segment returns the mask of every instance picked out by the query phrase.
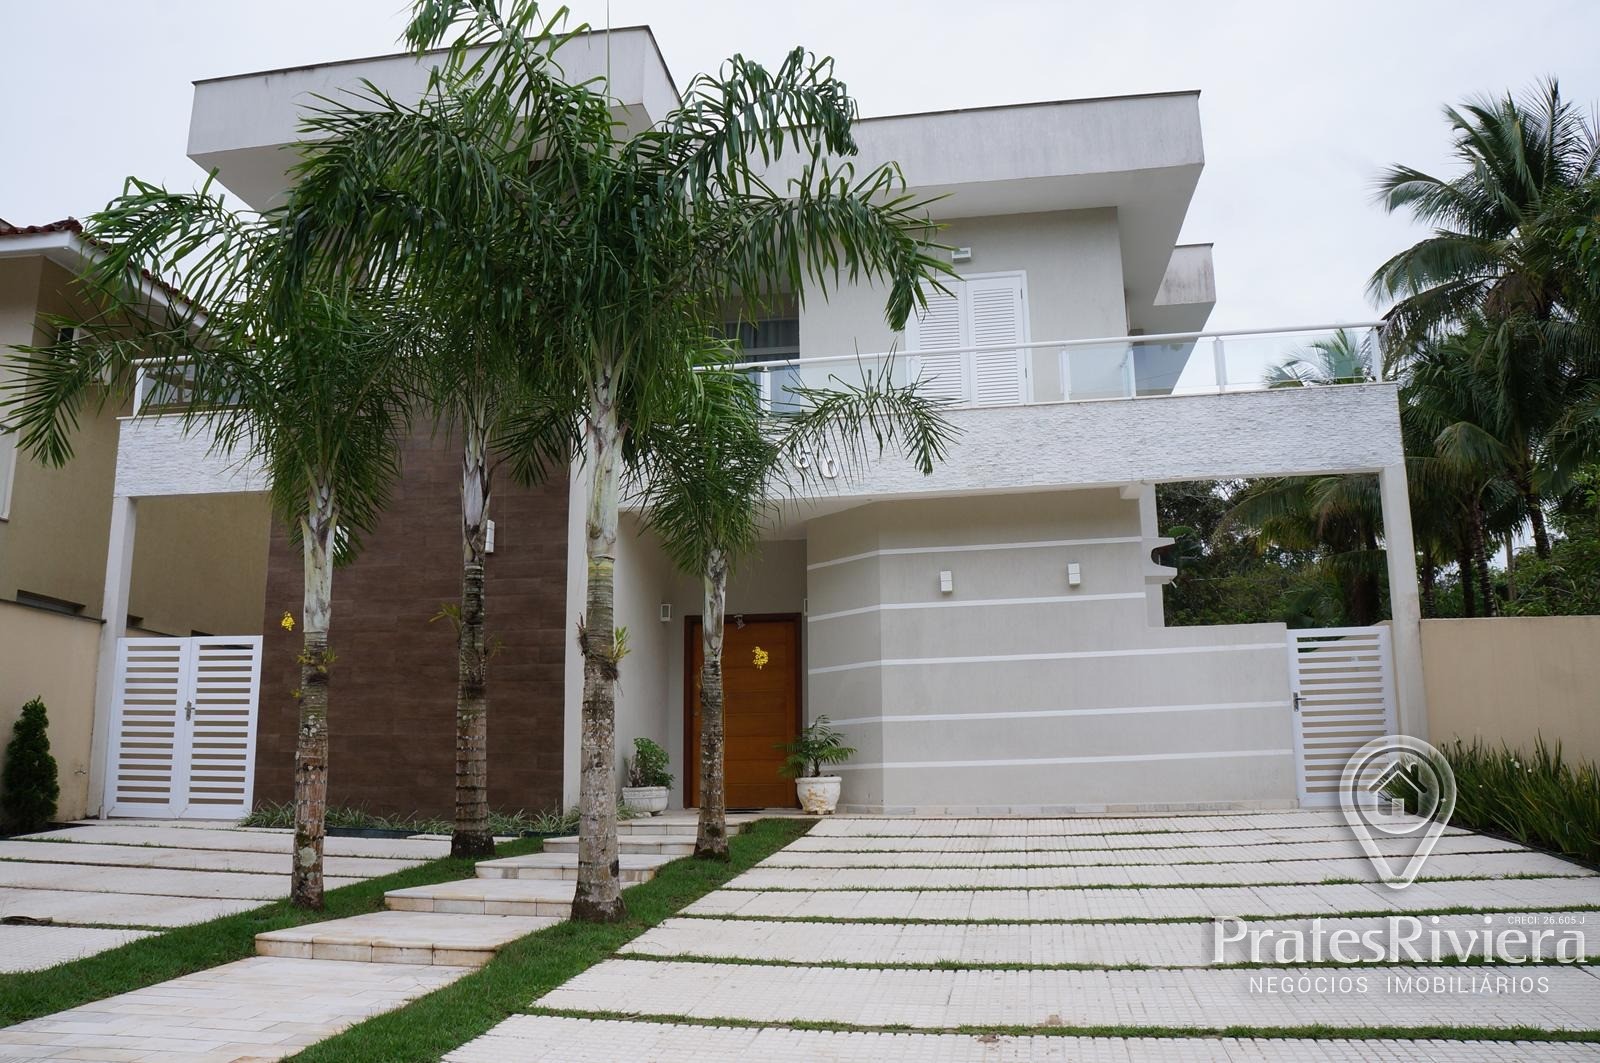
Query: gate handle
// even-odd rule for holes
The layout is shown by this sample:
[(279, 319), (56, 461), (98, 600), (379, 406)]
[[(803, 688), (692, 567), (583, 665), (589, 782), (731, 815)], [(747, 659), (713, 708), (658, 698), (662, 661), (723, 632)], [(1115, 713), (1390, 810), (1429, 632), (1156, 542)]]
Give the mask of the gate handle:
[(1298, 714), (1301, 710), (1301, 703), (1302, 697), (1300, 691), (1295, 691), (1293, 694), (1293, 711)]
[(185, 716), (186, 720), (192, 720), (195, 710), (195, 706), (192, 700), (185, 704)]

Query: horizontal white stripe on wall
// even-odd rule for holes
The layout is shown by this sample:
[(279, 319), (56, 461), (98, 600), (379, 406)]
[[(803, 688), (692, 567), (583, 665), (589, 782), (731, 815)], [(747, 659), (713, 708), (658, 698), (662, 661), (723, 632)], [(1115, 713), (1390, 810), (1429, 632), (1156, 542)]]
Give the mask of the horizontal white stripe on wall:
[(1141, 754), (1011, 759), (893, 762), (834, 765), (833, 771), (906, 769), (995, 768), (1084, 764), (1233, 759), (1238, 758), (1282, 757), (1293, 756), (1293, 749), (1259, 749), (1204, 752)]
[(973, 607), (994, 607), (1122, 600), (1146, 601), (1147, 595), (1141, 592), (1091, 594), (966, 600), (944, 600), (904, 603), (883, 603), (808, 616), (807, 621), (813, 623), (826, 620), (881, 611), (894, 611)]
[(823, 561), (807, 564), (807, 570), (812, 571), (880, 556), (953, 553), (1065, 547), (1134, 544), (1144, 542), (1142, 536), (1121, 536), (1113, 537), (941, 546), (890, 548), (883, 548)]
[(1189, 654), (1270, 650), (1287, 651), (1283, 642), (1172, 647), (979, 656), (886, 659), (812, 668), (807, 673), (814, 675), (877, 667), (890, 667), (953, 664), (995, 663)]
[(1006, 719), (1023, 719), (1216, 711), (1281, 709), (1289, 707), (1289, 701), (1256, 701), (1170, 705), (1136, 706), (1041, 710), (1010, 710), (990, 712), (915, 714), (867, 716), (832, 720), (838, 726), (880, 723), (908, 723), (962, 721), (990, 721)]

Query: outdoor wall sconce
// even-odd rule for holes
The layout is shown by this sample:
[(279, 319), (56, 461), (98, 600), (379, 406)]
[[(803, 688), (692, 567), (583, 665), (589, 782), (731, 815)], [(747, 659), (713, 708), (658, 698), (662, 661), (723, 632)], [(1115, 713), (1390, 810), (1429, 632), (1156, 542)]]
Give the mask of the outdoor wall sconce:
[(941, 593), (948, 594), (953, 592), (953, 573), (949, 570), (944, 570), (939, 573), (939, 588)]
[(1072, 587), (1078, 587), (1081, 583), (1081, 571), (1079, 563), (1069, 563), (1067, 567), (1067, 577), (1068, 585)]

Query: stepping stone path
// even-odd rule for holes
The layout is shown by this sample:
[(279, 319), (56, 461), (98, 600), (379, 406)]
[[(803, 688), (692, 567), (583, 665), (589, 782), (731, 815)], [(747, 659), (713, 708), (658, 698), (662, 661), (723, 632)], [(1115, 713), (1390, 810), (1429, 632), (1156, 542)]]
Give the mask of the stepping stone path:
[[(387, 910), (264, 933), (256, 937), (259, 956), (0, 1030), (0, 1059), (146, 1059), (186, 1063), (280, 1059), (366, 1018), (393, 1009), (452, 982), (488, 962), (504, 945), (568, 917), (575, 889), (576, 838), (546, 841), (555, 851), (479, 862), (474, 879), (391, 891), (385, 897)], [(620, 858), (626, 884), (648, 881), (663, 864), (692, 849), (697, 824), (692, 815), (678, 814), (619, 824)], [(118, 856), (116, 869), (0, 862), (0, 877), (13, 867), (12, 878), (56, 879), (95, 873), (199, 874), (209, 876), (211, 890), (243, 891), (233, 880), (269, 877), (225, 871), (159, 871), (160, 861), (183, 862), (188, 856), (163, 856), (153, 847), (149, 862), (137, 866)], [(202, 845), (180, 845), (195, 828), (168, 826), (150, 829), (151, 844), (189, 850), (217, 847), (226, 840), (240, 847), (226, 853), (288, 853), (278, 836), (247, 831), (207, 832)], [(382, 839), (328, 839), (328, 851), (365, 859), (402, 860), (412, 852)], [(82, 839), (84, 849), (133, 840), (118, 827), (94, 827)], [(397, 839), (427, 844), (427, 860), (448, 853), (449, 839)], [(730, 834), (757, 816), (729, 816)], [(376, 842), (346, 848), (344, 842)]]
[[(563, 985), (528, 1003), (530, 1009), (445, 1057), (455, 1063), (637, 1059), (681, 1063), (759, 1059), (772, 1063), (818, 1060), (1149, 1063), (1354, 1063), (1373, 1059), (1548, 1063), (1600, 1057), (1597, 1045), (1572, 1038), (1600, 1033), (1600, 878), (1582, 866), (1459, 829), (1447, 830), (1419, 881), (1402, 891), (1381, 885), (1336, 811), (1289, 811), (1049, 819), (934, 819), (835, 817)], [(1256, 930), (1309, 932), (1390, 935), (1394, 920), (1458, 938), (1487, 926), (1583, 935), (1569, 963), (1430, 966), (1403, 955), (1359, 955), (1347, 966), (1311, 965), (1311, 957), (1251, 953), (1243, 941), (1216, 950), (1214, 917), (1246, 918)], [(482, 886), (471, 894), (433, 895), (434, 903), (502, 903)], [(1548, 1042), (1515, 1041), (1522, 1027), (1554, 1035)], [(1524, 935), (1507, 950), (1520, 959), (1532, 949)], [(1245, 1036), (1220, 1038), (1210, 1032), (1227, 1026)]]

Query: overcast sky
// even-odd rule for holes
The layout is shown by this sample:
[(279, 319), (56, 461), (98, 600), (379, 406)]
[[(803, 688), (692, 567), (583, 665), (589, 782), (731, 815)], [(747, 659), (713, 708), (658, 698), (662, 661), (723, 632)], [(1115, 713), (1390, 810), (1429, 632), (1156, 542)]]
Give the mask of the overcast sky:
[[(1199, 88), (1207, 162), (1182, 235), (1185, 242), (1215, 242), (1218, 300), (1212, 327), (1236, 328), (1367, 320), (1364, 281), (1378, 263), (1419, 235), (1404, 220), (1384, 216), (1370, 201), (1372, 177), (1390, 161), (1444, 169), (1448, 142), (1440, 105), (1477, 93), (1522, 89), (1551, 73), (1588, 109), (1600, 95), (1600, 4), (1593, 0), (1318, 2), (955, 0), (652, 0), (611, 0), (611, 25), (650, 24), (678, 84), (736, 51), (774, 61), (795, 43), (832, 56), (866, 115)], [(187, 189), (203, 175), (184, 155), (193, 79), (393, 52), (409, 6), (405, 0), (0, 0), (0, 216), (23, 225), (91, 213), (117, 192), (127, 174)], [(573, 18), (604, 26), (606, 0), (574, 0)]]

